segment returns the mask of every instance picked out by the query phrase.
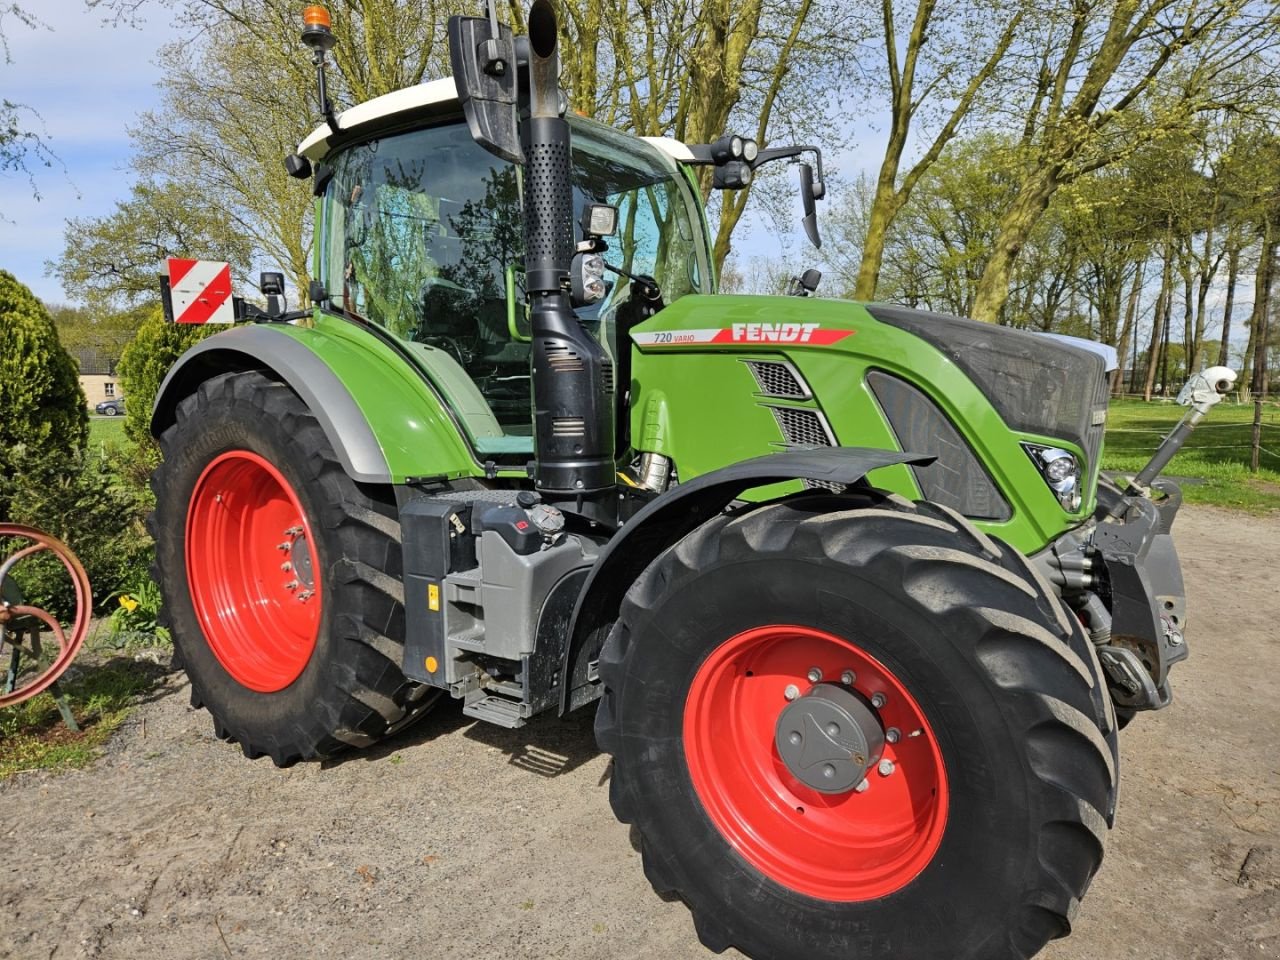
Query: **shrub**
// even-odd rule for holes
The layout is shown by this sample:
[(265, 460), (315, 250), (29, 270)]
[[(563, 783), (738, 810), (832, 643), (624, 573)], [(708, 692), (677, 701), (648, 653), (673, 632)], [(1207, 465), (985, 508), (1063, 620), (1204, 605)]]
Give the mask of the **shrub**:
[[(14, 451), (23, 446), (48, 452), (53, 459), (72, 460), (84, 450), (88, 435), (88, 420), (85, 396), (79, 384), (76, 364), (61, 344), (48, 311), (29, 289), (7, 272), (0, 270), (0, 412), (0, 480), (14, 477), (17, 468)], [(9, 501), (0, 493), (0, 521), (9, 515)]]
[(125, 395), (128, 399), (124, 428), (127, 436), (147, 455), (145, 459), (153, 466), (158, 447), (150, 433), (151, 410), (162, 381), (175, 361), (190, 347), (212, 333), (227, 328), (220, 326), (174, 324), (166, 323), (158, 306), (140, 324), (134, 337), (124, 348), (117, 371)]

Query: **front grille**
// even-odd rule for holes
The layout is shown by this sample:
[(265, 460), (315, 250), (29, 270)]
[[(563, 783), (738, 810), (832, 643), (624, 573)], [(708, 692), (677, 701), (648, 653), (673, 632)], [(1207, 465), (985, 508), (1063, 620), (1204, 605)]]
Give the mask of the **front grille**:
[(796, 370), (789, 363), (774, 361), (752, 361), (745, 361), (757, 383), (761, 394), (771, 397), (802, 399), (809, 399), (812, 395), (807, 385)]
[(1091, 412), (1091, 420), (1085, 432), (1083, 448), (1087, 458), (1084, 468), (1091, 481), (1097, 478), (1110, 394), (1110, 378), (1104, 375), (1099, 380), (1096, 386), (1093, 406)]
[(814, 410), (782, 407), (769, 407), (772, 412), (787, 443), (794, 446), (815, 447), (829, 447), (837, 445), (835, 439), (821, 414)]

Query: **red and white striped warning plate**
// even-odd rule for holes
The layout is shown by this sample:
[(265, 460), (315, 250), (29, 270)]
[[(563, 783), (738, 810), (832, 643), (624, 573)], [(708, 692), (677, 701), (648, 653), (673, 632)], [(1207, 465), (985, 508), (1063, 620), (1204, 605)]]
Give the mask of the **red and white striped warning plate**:
[(169, 258), (168, 263), (170, 294), (172, 301), (174, 322), (187, 324), (234, 323), (234, 317), (230, 264), (223, 262)]

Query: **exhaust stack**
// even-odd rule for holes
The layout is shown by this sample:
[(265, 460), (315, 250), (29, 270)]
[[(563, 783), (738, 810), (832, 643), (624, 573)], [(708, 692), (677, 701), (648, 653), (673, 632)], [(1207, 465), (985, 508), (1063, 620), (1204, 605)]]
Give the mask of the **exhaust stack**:
[(575, 499), (581, 512), (583, 499), (613, 492), (615, 484), (613, 403), (613, 370), (601, 344), (583, 328), (571, 306), (570, 273), (575, 250), (570, 130), (560, 108), (557, 16), (551, 0), (534, 0), (528, 13), (528, 42), (517, 42), (508, 27), (497, 22), (494, 0), (489, 0), (487, 18), (451, 17), (449, 28), (451, 61), (461, 103), (474, 139), (493, 154), (523, 166), (526, 293), (532, 325), (532, 374), (536, 463), (534, 485), (555, 500)]
[(536, 463), (535, 487), (556, 496), (598, 493), (615, 487), (612, 369), (601, 344), (584, 329), (573, 311), (570, 298), (570, 272), (574, 250), (570, 128), (560, 113), (556, 16), (551, 0), (535, 0), (529, 12), (528, 117), (521, 122), (521, 142), (525, 156), (524, 189), (526, 296), (530, 305), (533, 340), (533, 386)]

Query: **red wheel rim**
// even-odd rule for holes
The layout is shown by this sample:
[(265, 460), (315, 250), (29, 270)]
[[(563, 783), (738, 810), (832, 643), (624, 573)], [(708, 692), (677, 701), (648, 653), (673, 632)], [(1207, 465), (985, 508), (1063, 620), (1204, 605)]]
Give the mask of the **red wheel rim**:
[(256, 453), (240, 450), (223, 453), (206, 466), (192, 491), (185, 533), (185, 555), (189, 589), (196, 615), (212, 652), (230, 675), (245, 687), (265, 693), (281, 690), (299, 677), (314, 651), (321, 611), (320, 567), (307, 517), (294, 490), (278, 469)]
[[(918, 703), (885, 665), (854, 644), (823, 631), (798, 626), (770, 625), (739, 633), (713, 650), (694, 677), (685, 706), (683, 721), (684, 750), (693, 786), (705, 810), (719, 831), (746, 860), (775, 882), (802, 894), (827, 901), (850, 902), (874, 899), (895, 892), (916, 877), (935, 855), (945, 829), (948, 800), (945, 770), (937, 740)], [(855, 675), (853, 687), (871, 703), (883, 703), (876, 712), (884, 729), (897, 732), (897, 741), (885, 743), (883, 758), (894, 765), (887, 777), (873, 767), (867, 774), (865, 790), (834, 794), (818, 792), (797, 780), (780, 757), (774, 742), (775, 724), (788, 701), (787, 688), (792, 685), (802, 694), (812, 686), (807, 674), (815, 666), (829, 682), (851, 669)]]

